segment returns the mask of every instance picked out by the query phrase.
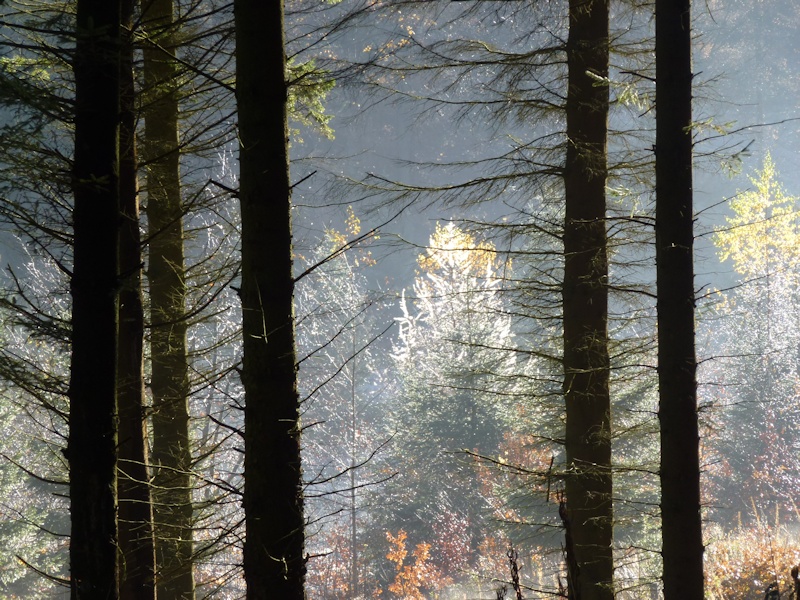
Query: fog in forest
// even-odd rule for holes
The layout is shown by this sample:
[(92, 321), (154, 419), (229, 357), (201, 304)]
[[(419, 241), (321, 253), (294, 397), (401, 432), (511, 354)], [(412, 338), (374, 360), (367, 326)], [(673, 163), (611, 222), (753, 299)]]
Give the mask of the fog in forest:
[[(574, 598), (570, 593), (566, 480), (563, 298), (568, 7), (553, 0), (343, 1), (286, 3), (287, 68), (292, 195), (295, 330), (305, 529), (305, 596), (315, 599), (416, 599)], [(791, 569), (800, 562), (800, 332), (799, 7), (789, 0), (709, 0), (692, 6), (695, 323), (705, 596), (717, 600), (761, 597), (772, 582), (791, 595)], [(165, 581), (187, 571), (191, 596), (159, 592), (165, 598), (243, 598), (244, 473), (239, 176), (232, 7), (216, 0), (175, 1), (180, 153), (180, 212), (154, 230), (158, 157), (145, 140), (150, 107), (157, 104), (144, 41), (134, 52), (139, 150), (144, 318), (145, 475), (153, 488), (155, 531), (177, 545), (156, 542), (156, 564), (171, 548), (184, 558), (161, 566)], [(69, 596), (68, 390), (70, 383), (72, 93), (69, 53), (74, 44), (71, 8), (10, 0), (0, 4), (0, 136), (0, 224), (2, 349), (0, 353), (0, 598), (65, 598)], [(610, 431), (613, 495), (613, 595), (623, 600), (662, 599), (659, 412), (656, 304), (654, 6), (628, 1), (610, 3), (610, 62), (607, 76), (589, 73), (609, 93), (605, 228)], [(185, 324), (185, 391), (167, 422), (186, 419), (188, 463), (167, 467), (181, 443), (159, 445), (159, 427), (157, 335), (170, 318)], [(165, 262), (185, 283), (178, 313), (157, 312), (156, 258), (159, 235), (180, 221), (184, 264)], [(188, 520), (169, 528), (182, 500), (168, 491), (181, 489), (188, 498)]]

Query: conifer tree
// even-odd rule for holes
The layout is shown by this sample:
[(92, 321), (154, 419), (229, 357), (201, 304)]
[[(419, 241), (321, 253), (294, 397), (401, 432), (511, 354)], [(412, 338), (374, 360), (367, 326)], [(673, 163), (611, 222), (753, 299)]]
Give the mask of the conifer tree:
[(141, 0), (142, 23), (145, 33), (143, 46), (144, 104), (144, 126), (143, 145), (146, 170), (145, 188), (147, 193), (148, 261), (147, 278), (150, 296), (150, 339), (153, 444), (152, 459), (154, 470), (153, 506), (158, 574), (158, 596), (163, 600), (186, 600), (194, 597), (193, 554), (192, 460), (189, 431), (189, 397), (190, 393), (187, 336), (186, 296), (187, 292), (184, 241), (184, 209), (181, 198), (179, 122), (179, 89), (177, 63), (177, 35), (173, 0)]
[(698, 422), (695, 341), (695, 315), (692, 162), (692, 105), (691, 26), (690, 0), (656, 0), (656, 258), (657, 280), (659, 406), (661, 461), (660, 469), (664, 600), (702, 600), (704, 596), (703, 549), (700, 496), (699, 427)]
[(118, 390), (119, 422), (119, 510), (118, 515), (120, 566), (120, 599), (125, 600), (146, 600), (155, 598), (155, 562), (150, 481), (147, 460), (144, 365), (144, 316), (142, 294), (142, 248), (140, 230), (138, 171), (136, 144), (136, 123), (133, 25), (135, 0), (122, 0), (122, 24), (120, 62), (120, 211), (119, 242), (120, 260)]
[(304, 596), (304, 529), (299, 416), (294, 335), (291, 208), (288, 154), (288, 101), (283, 0), (236, 0), (234, 4), (237, 72), (236, 93), (239, 119), (241, 234), (241, 296), (243, 325), (243, 360), (241, 376), (245, 391), (244, 459), (245, 465), (244, 509), (245, 516), (244, 570), (248, 599), (283, 598), (301, 600)]
[(574, 549), (574, 562), (568, 560), (570, 600), (613, 600), (613, 522), (611, 454), (611, 406), (609, 385), (608, 316), (608, 268), (606, 223), (607, 125), (609, 105), (609, 88), (602, 81), (608, 79), (609, 59), (609, 8), (607, 0), (571, 0), (569, 8), (569, 35), (567, 44), (568, 86), (565, 112), (567, 144), (564, 171), (564, 192), (565, 196), (563, 301), (564, 385), (566, 424), (565, 446), (567, 469), (565, 474), (567, 553)]
[(70, 469), (71, 530), (70, 546), (71, 596), (73, 600), (107, 600), (118, 598), (117, 533), (117, 377), (119, 252), (118, 241), (120, 213), (119, 192), (120, 19), (120, 1), (79, 0), (77, 4), (76, 41), (74, 60), (75, 94), (75, 144), (73, 174), (73, 241), (74, 255), (71, 284), (72, 300), (72, 349), (69, 393), (70, 405), (68, 446), (66, 452)]

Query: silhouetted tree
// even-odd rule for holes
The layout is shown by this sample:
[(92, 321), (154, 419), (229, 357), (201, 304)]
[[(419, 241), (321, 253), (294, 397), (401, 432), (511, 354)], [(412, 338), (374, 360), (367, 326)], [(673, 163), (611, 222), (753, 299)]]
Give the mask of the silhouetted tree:
[(71, 284), (72, 300), (72, 350), (69, 394), (70, 406), (68, 447), (66, 451), (70, 469), (71, 531), (70, 559), (72, 600), (107, 600), (118, 598), (116, 495), (117, 489), (117, 410), (118, 272), (119, 191), (120, 27), (120, 1), (78, 0), (74, 59), (75, 95), (75, 141), (73, 175), (73, 241), (74, 255)]
[(294, 336), (291, 207), (288, 154), (288, 88), (286, 65), (283, 0), (234, 0), (237, 74), (236, 93), (239, 119), (241, 234), (241, 296), (243, 325), (243, 360), (241, 376), (245, 391), (245, 477), (244, 500), (246, 536), (244, 546), (244, 569), (248, 599), (284, 598), (302, 600), (305, 575), (303, 502), (299, 436), (300, 432)]
[(569, 5), (569, 34), (567, 44), (568, 86), (565, 112), (567, 144), (564, 171), (564, 192), (565, 196), (563, 301), (564, 379), (563, 389), (566, 406), (566, 465), (565, 484), (568, 516), (575, 559), (568, 570), (570, 596), (576, 600), (613, 600), (613, 523), (611, 453), (611, 406), (609, 385), (608, 318), (608, 271), (606, 217), (607, 141), (609, 90), (603, 79), (607, 80), (609, 65), (609, 8), (607, 0), (572, 0)]
[(692, 89), (690, 0), (656, 0), (656, 257), (657, 279), (659, 414), (661, 445), (661, 499), (664, 600), (700, 600), (704, 597), (703, 552), (700, 494), (699, 433), (698, 425), (695, 338), (693, 243), (692, 134)]
[(144, 600), (155, 598), (155, 560), (150, 485), (146, 449), (147, 445), (145, 403), (144, 358), (144, 316), (142, 296), (142, 252), (139, 215), (138, 172), (136, 145), (136, 121), (133, 31), (134, 27), (134, 0), (122, 0), (122, 19), (120, 65), (120, 212), (119, 242), (120, 260), (118, 386), (119, 431), (119, 472), (118, 483), (119, 505), (118, 519), (120, 562), (120, 599), (125, 600)]

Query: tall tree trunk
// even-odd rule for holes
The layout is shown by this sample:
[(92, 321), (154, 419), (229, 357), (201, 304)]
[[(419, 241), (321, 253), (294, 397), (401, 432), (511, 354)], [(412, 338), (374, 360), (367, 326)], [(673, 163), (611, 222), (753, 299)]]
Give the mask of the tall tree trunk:
[(692, 150), (691, 107), (692, 93), (690, 0), (656, 0), (656, 240), (658, 331), (659, 417), (661, 436), (661, 483), (662, 545), (664, 596), (666, 600), (701, 600), (704, 596), (702, 531), (700, 496), (699, 438), (696, 391), (696, 365), (694, 319)]
[(239, 119), (240, 159), (240, 194), (242, 229), (242, 272), (240, 293), (243, 313), (243, 358), (242, 379), (245, 390), (245, 478), (244, 501), (246, 533), (244, 548), (244, 568), (248, 600), (274, 598), (301, 600), (304, 596), (304, 521), (299, 439), (300, 435), (294, 330), (291, 237), (291, 187), (289, 182), (286, 63), (282, 0), (234, 0), (236, 38), (237, 82), (236, 89)]
[(141, 0), (142, 20), (147, 36), (144, 46), (145, 115), (144, 148), (147, 171), (146, 181), (148, 234), (150, 239), (148, 276), (151, 308), (151, 344), (153, 411), (153, 439), (152, 460), (154, 468), (154, 512), (159, 600), (189, 600), (194, 598), (192, 517), (193, 513), (188, 399), (190, 391), (188, 372), (184, 237), (182, 215), (178, 121), (179, 109), (176, 85), (176, 44), (173, 0)]
[(155, 598), (155, 560), (149, 478), (147, 469), (143, 356), (144, 321), (141, 288), (142, 255), (140, 234), (136, 142), (136, 126), (133, 52), (134, 0), (122, 0), (122, 22), (120, 62), (121, 104), (120, 131), (120, 204), (121, 214), (120, 237), (119, 347), (118, 351), (119, 463), (118, 486), (119, 504), (118, 519), (120, 562), (120, 599), (125, 600), (144, 600)]
[(118, 316), (119, 139), (120, 2), (111, 0), (77, 0), (77, 34), (74, 58), (75, 93), (75, 143), (73, 173), (74, 206), (73, 210), (74, 260), (71, 284), (72, 306), (72, 349), (69, 394), (70, 403), (69, 436), (66, 453), (70, 466), (71, 542), (70, 547), (71, 599), (76, 600), (105, 600), (118, 598), (116, 498), (117, 486), (116, 470), (117, 438), (116, 416)]
[(565, 446), (567, 462), (566, 489), (567, 513), (575, 558), (569, 573), (570, 597), (580, 600), (613, 600), (613, 533), (608, 328), (608, 277), (605, 187), (607, 175), (607, 123), (610, 91), (588, 73), (607, 78), (609, 61), (608, 0), (569, 0), (569, 34), (567, 46), (568, 88), (566, 111), (568, 137), (564, 178), (566, 210), (564, 236), (565, 267), (563, 288), (564, 390), (566, 406), (566, 431)]

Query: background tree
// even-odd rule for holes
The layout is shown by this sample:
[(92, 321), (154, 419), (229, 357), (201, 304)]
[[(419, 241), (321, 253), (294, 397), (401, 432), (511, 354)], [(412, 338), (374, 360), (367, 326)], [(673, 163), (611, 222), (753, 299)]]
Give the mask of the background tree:
[(118, 376), (118, 443), (119, 461), (118, 490), (119, 501), (118, 520), (120, 563), (120, 597), (127, 600), (155, 598), (155, 554), (153, 532), (153, 518), (148, 467), (144, 364), (144, 314), (142, 296), (142, 249), (140, 226), (136, 123), (134, 56), (134, 0), (122, 0), (121, 5), (120, 96), (120, 130), (119, 134), (120, 158), (119, 184), (120, 204), (119, 244), (120, 262)]
[[(515, 4), (491, 5), (477, 2), (430, 14), (411, 10), (416, 4), (399, 3), (397, 20), (409, 33), (377, 54), (376, 87), (394, 89), (399, 95), (422, 100), (427, 114), (449, 115), (458, 129), (442, 135), (449, 143), (427, 163), (415, 149), (412, 160), (415, 165), (426, 165), (432, 175), (422, 184), (397, 185), (401, 193), (429, 193), (460, 218), (467, 210), (500, 240), (499, 246), (518, 256), (515, 272), (526, 274), (513, 284), (520, 298), (516, 313), (521, 330), (562, 333), (553, 324), (564, 315), (564, 344), (547, 358), (566, 382), (560, 391), (574, 396), (568, 399), (567, 454), (584, 450), (595, 455), (585, 463), (602, 465), (584, 477), (578, 473), (574, 480), (606, 490), (582, 498), (580, 485), (571, 486), (576, 505), (588, 500), (590, 510), (604, 513), (602, 518), (570, 518), (571, 527), (586, 527), (584, 533), (595, 538), (585, 548), (602, 556), (585, 559), (593, 565), (585, 571), (586, 585), (603, 594), (611, 593), (613, 578), (612, 546), (611, 441), (607, 297), (608, 287), (606, 186), (609, 182), (606, 138), (611, 86), (615, 87), (615, 103), (624, 104), (623, 96), (637, 96), (620, 66), (610, 74), (608, 6), (600, 2), (578, 2), (570, 5), (524, 6)], [(640, 156), (624, 152), (638, 145), (617, 121), (616, 139), (626, 159), (615, 170), (614, 184), (634, 180), (645, 171)], [(637, 235), (625, 226), (620, 207), (614, 207), (615, 246), (632, 244)], [(557, 411), (543, 407), (546, 385), (530, 390), (532, 412)], [(563, 250), (524, 244), (523, 238), (541, 236), (566, 244)], [(591, 386), (592, 396), (583, 391), (588, 406), (596, 408), (584, 418), (575, 401), (580, 387)], [(620, 32), (614, 32), (620, 55), (637, 46)], [(580, 295), (596, 295), (591, 304), (582, 305)], [(542, 337), (532, 342), (530, 353), (537, 353)], [(460, 140), (462, 134), (471, 141), (482, 135), (480, 145)], [(491, 37), (484, 35), (488, 22), (494, 26)], [(615, 290), (625, 291), (625, 283), (614, 281)], [(569, 366), (556, 358), (562, 351)], [(498, 116), (487, 124), (489, 112)], [(502, 198), (503, 210), (493, 203)]]
[[(2, 350), (3, 410), (13, 423), (3, 441), (4, 477), (11, 487), (3, 496), (3, 531), (21, 543), (4, 545), (17, 551), (8, 553), (0, 588), (8, 595), (53, 595), (60, 585), (69, 585), (69, 511), (67, 461), (62, 451), (67, 442), (70, 335), (70, 308), (69, 269), (71, 262), (71, 150), (74, 133), (65, 125), (73, 120), (72, 50), (53, 42), (60, 35), (70, 38), (75, 33), (74, 12), (45, 10), (33, 12), (14, 3), (0, 7), (4, 24), (0, 65), (2, 113), (0, 175), (0, 208), (4, 232), (2, 313), (6, 340)], [(51, 573), (56, 579), (42, 579), (31, 567)]]
[(511, 269), (490, 243), (479, 241), (475, 236), (451, 223), (437, 226), (430, 239), (429, 247), (418, 258), (418, 272), (409, 301), (404, 296), (400, 304), (399, 333), (392, 357), (398, 382), (390, 410), (389, 432), (393, 433), (391, 465), (399, 474), (377, 493), (392, 500), (381, 509), (380, 529), (389, 533), (404, 529), (413, 545), (427, 543), (434, 547), (430, 562), (445, 574), (475, 567), (482, 541), (496, 531), (495, 514), (479, 478), (479, 456), (498, 457), (504, 434), (515, 420), (513, 385), (519, 368), (511, 319), (502, 289)]
[[(37, 595), (49, 597), (68, 589), (69, 547), (69, 507), (66, 459), (61, 452), (67, 439), (69, 351), (68, 333), (62, 325), (69, 323), (69, 293), (63, 273), (52, 263), (48, 269), (41, 256), (31, 260), (14, 273), (26, 282), (16, 296), (4, 292), (2, 369), (3, 377), (2, 419), (8, 433), (0, 444), (3, 460), (0, 470), (3, 486), (0, 533), (9, 551), (5, 554), (0, 589), (9, 598), (22, 598)], [(54, 579), (42, 578), (41, 571), (50, 574)], [(16, 311), (4, 308), (13, 301)], [(24, 318), (25, 313), (38, 316), (33, 319)], [(54, 328), (41, 327), (46, 323)]]
[(175, 6), (172, 0), (143, 0), (141, 7), (142, 23), (146, 37), (143, 45), (144, 117), (143, 157), (146, 165), (147, 218), (149, 262), (147, 272), (150, 302), (150, 343), (153, 441), (152, 458), (154, 466), (154, 511), (158, 572), (158, 596), (167, 600), (186, 600), (194, 597), (192, 530), (193, 524), (189, 400), (190, 391), (186, 304), (187, 289), (182, 194), (180, 174), (179, 107), (179, 87), (177, 63), (177, 24), (174, 17)]
[[(304, 428), (303, 459), (306, 492), (307, 552), (313, 557), (308, 564), (307, 593), (327, 598), (350, 598), (365, 593), (373, 582), (368, 568), (375, 557), (376, 549), (371, 547), (374, 511), (370, 507), (370, 492), (384, 480), (386, 434), (382, 427), (385, 417), (383, 409), (391, 389), (391, 376), (387, 368), (384, 336), (394, 323), (387, 311), (385, 292), (371, 289), (368, 274), (375, 265), (368, 244), (373, 234), (361, 231), (360, 220), (350, 208), (342, 231), (327, 226), (316, 246), (298, 256), (296, 298), (299, 369), (298, 375)], [(354, 248), (352, 240), (363, 240)]]
[[(3, 409), (12, 424), (3, 440), (3, 474), (10, 487), (3, 495), (3, 532), (22, 540), (16, 552), (8, 552), (0, 587), (7, 595), (53, 595), (61, 584), (69, 587), (69, 512), (67, 460), (63, 452), (68, 436), (68, 403), (70, 340), (70, 267), (72, 263), (72, 164), (74, 93), (71, 72), (73, 48), (54, 42), (75, 37), (75, 11), (53, 10), (49, 6), (38, 12), (14, 3), (0, 6), (3, 15), (0, 99), (3, 123), (0, 132), (2, 139), (0, 210), (4, 230), (3, 321), (8, 343), (3, 346)], [(54, 576), (50, 581), (33, 571), (37, 568)]]
[(774, 161), (767, 153), (762, 168), (749, 178), (751, 188), (739, 192), (730, 202), (731, 214), (713, 236), (721, 260), (731, 260), (738, 279), (737, 285), (724, 292), (708, 319), (714, 331), (718, 357), (712, 370), (720, 383), (714, 422), (720, 432), (708, 441), (717, 461), (711, 468), (711, 487), (717, 516), (732, 523), (736, 514), (745, 513), (758, 520), (759, 514), (752, 514), (754, 505), (772, 520), (778, 508), (787, 518), (793, 510), (792, 499), (796, 494), (798, 468), (793, 447), (797, 427), (793, 415), (797, 409), (799, 329), (798, 296), (800, 283), (795, 267), (798, 260), (798, 199), (783, 190)]

